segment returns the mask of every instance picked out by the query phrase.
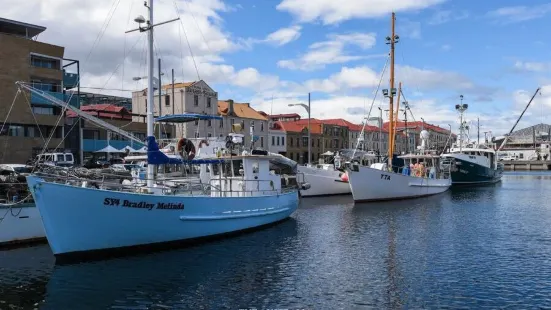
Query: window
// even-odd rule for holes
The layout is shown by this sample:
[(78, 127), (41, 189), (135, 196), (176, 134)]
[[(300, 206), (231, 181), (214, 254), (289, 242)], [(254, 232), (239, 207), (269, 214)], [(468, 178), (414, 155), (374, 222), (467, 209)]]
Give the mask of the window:
[(293, 147), (293, 139), (291, 136), (290, 142), (290, 146)]
[(211, 107), (211, 99), (209, 96), (207, 99), (207, 107)]
[(279, 147), (280, 143), (280, 138), (278, 135), (277, 140), (277, 144)]
[(220, 128), (224, 128), (224, 124), (223, 119), (220, 119), (219, 126)]
[(282, 141), (281, 143), (284, 147), (285, 143), (285, 137), (281, 137), (281, 141)]
[(245, 121), (243, 120), (242, 119), (241, 124), (242, 130), (245, 130)]
[(264, 137), (261, 137), (261, 146), (263, 149), (264, 145)]
[(272, 142), (271, 143), (273, 147), (275, 144), (275, 136), (272, 136)]
[(212, 127), (211, 119), (208, 119), (207, 121), (207, 125), (208, 127)]
[(29, 137), (37, 137), (41, 136), (39, 134), (38, 128), (34, 126), (29, 126), (26, 128), (27, 132), (26, 136)]
[(195, 120), (194, 123), (197, 127), (199, 125), (199, 121), (197, 120)]
[(308, 137), (302, 137), (303, 143), (302, 142), (303, 146), (303, 147), (307, 147), (308, 145)]
[(195, 138), (199, 138), (199, 132), (196, 131), (195, 134)]
[(24, 136), (24, 127), (19, 125), (10, 125), (9, 128), (8, 135), (11, 136)]
[(43, 57), (36, 55), (31, 55), (31, 65), (35, 67), (47, 68), (51, 69), (55, 69), (59, 70), (60, 65), (60, 61), (58, 59)]
[(264, 131), (264, 122), (261, 122), (261, 126), (260, 131)]
[(54, 108), (52, 107), (45, 107), (34, 106), (32, 107), (32, 111), (34, 114), (49, 115), (54, 115)]
[(169, 95), (165, 95), (165, 106), (170, 106), (170, 97)]
[(199, 106), (199, 99), (198, 95), (194, 95), (194, 106)]
[(317, 139), (317, 146), (319, 149), (320, 145), (320, 139)]
[(207, 136), (207, 137), (211, 138), (209, 137), (212, 137), (212, 133), (208, 133)]

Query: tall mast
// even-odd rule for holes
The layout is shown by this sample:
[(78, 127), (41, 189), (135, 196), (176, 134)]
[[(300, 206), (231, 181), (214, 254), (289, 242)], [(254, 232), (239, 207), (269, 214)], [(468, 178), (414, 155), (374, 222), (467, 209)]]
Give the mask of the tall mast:
[[(147, 137), (154, 137), (153, 115), (154, 105), (154, 92), (153, 88), (154, 70), (153, 37), (153, 27), (154, 23), (153, 18), (153, 0), (149, 0), (149, 8), (148, 35), (148, 77), (147, 100)], [(155, 169), (154, 165), (148, 164), (147, 169), (147, 186), (150, 190), (153, 186), (154, 169)]]
[(396, 92), (394, 85), (394, 59), (395, 43), (398, 38), (395, 34), (395, 14), (396, 13), (392, 12), (391, 21), (391, 36), (386, 38), (387, 40), (387, 44), (390, 44), (390, 79), (389, 102), (389, 132), (388, 159), (389, 169), (392, 169), (392, 165), (393, 149), (391, 142), (391, 137), (393, 130), (394, 126), (393, 107), (393, 97)]

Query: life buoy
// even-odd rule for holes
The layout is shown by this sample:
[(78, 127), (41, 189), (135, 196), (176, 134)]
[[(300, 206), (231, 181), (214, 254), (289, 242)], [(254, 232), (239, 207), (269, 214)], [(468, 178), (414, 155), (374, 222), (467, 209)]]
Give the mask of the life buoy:
[(177, 147), (177, 151), (184, 159), (191, 160), (195, 157), (196, 151), (195, 147), (192, 141), (185, 138), (181, 138), (178, 142)]

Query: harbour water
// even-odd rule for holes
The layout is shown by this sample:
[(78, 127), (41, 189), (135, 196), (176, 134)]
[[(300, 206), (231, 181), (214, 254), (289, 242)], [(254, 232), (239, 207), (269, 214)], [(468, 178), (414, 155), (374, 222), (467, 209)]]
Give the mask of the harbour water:
[(260, 231), (191, 247), (129, 257), (67, 265), (57, 265), (47, 245), (0, 251), (0, 309), (281, 309), (432, 308), (528, 308), (551, 307), (551, 172), (511, 172), (505, 174), (501, 183), (477, 188), (455, 188), (443, 194), (426, 198), (382, 203), (354, 204), (350, 196), (314, 198), (303, 199), (298, 211), (287, 221)]

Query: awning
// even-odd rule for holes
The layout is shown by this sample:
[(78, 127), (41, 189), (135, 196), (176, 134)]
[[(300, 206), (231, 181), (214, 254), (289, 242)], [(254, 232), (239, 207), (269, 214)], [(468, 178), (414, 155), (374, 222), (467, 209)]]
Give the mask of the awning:
[(184, 114), (167, 115), (155, 118), (155, 122), (181, 123), (190, 122), (198, 120), (203, 120), (216, 119), (220, 120), (224, 118), (220, 117), (222, 116), (191, 113), (188, 113)]
[(104, 148), (94, 152), (97, 153), (125, 153), (125, 151), (123, 150), (119, 150), (110, 145), (109, 145)]

